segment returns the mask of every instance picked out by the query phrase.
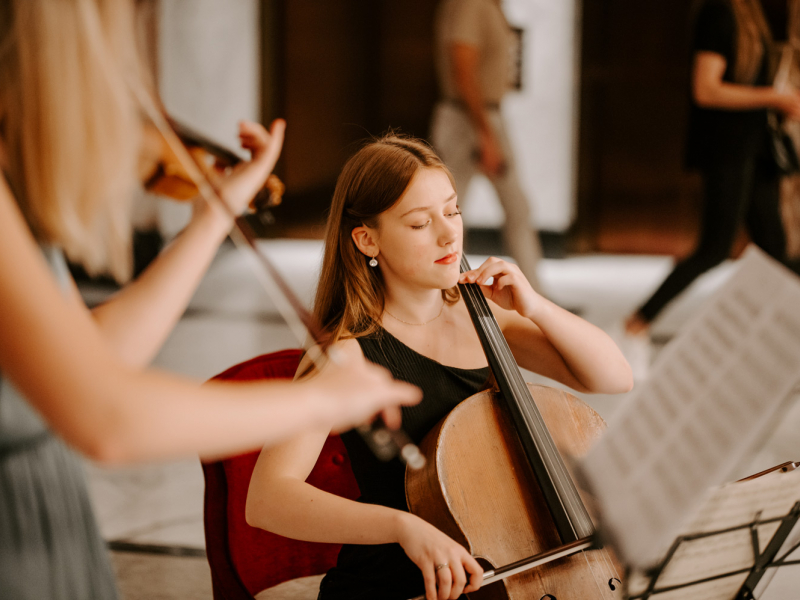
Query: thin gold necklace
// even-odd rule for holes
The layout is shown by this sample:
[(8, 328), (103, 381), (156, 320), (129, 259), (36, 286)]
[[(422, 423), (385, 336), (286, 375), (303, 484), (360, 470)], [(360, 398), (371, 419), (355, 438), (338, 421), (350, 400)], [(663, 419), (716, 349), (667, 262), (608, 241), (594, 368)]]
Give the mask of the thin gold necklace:
[(394, 319), (400, 322), (408, 325), (417, 326), (423, 326), (439, 318), (443, 312), (445, 304), (444, 299), (442, 306), (439, 312), (436, 316), (429, 320), (425, 322), (421, 323), (414, 323), (403, 320), (395, 316), (391, 313), (384, 307), (384, 312)]

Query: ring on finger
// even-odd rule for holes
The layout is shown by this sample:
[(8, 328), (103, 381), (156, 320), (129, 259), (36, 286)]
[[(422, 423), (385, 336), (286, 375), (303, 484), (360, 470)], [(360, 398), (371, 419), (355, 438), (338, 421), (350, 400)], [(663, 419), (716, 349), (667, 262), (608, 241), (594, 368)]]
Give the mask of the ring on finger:
[(442, 569), (445, 568), (449, 567), (449, 565), (450, 564), (446, 563), (435, 564), (435, 572), (437, 572)]

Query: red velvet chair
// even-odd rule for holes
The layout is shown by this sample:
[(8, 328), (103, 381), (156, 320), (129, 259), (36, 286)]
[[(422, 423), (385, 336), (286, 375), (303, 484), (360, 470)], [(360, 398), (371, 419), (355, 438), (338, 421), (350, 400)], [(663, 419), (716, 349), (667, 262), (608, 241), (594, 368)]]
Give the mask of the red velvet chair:
[[(334, 565), (340, 545), (304, 542), (293, 540), (251, 527), (245, 521), (245, 503), (250, 479), (259, 451), (249, 453), (219, 461), (202, 464), (206, 484), (204, 508), (206, 551), (211, 570), (214, 600), (253, 600), (253, 596), (262, 590), (292, 579), (324, 573)], [(332, 435), (327, 439), (317, 463), (307, 481), (319, 488), (353, 500), (360, 495), (344, 445), (338, 436)], [(302, 355), (300, 350), (284, 350), (260, 356), (232, 367), (214, 378), (218, 380), (251, 380), (271, 378), (292, 378)]]

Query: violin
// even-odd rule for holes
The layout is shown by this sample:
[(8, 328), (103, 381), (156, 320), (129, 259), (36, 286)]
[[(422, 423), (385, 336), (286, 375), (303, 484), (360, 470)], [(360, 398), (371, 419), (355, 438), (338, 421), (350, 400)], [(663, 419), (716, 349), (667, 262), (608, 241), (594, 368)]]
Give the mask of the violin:
[[(180, 201), (190, 200), (202, 194), (194, 178), (160, 130), (152, 126), (146, 126), (144, 133), (144, 148), (140, 176), (147, 191)], [(233, 167), (243, 161), (238, 154), (172, 118), (166, 117), (167, 122), (177, 137), (181, 141), (196, 165), (206, 177), (214, 177), (218, 171)], [(285, 186), (276, 175), (270, 174), (260, 192), (254, 197), (249, 206), (250, 212), (258, 216), (265, 224), (274, 222), (269, 209), (281, 204)]]
[[(492, 371), (494, 386), (465, 399), (424, 438), (419, 448), (426, 460), (424, 469), (406, 471), (405, 487), (409, 510), (466, 547), (485, 569), (483, 588), (467, 595), (470, 599), (581, 600), (622, 598), (621, 571), (610, 551), (596, 547), (593, 522), (559, 451), (575, 456), (583, 455), (605, 427), (604, 421), (591, 407), (569, 393), (552, 388), (525, 383), (498, 324), (478, 284), (458, 284)], [(462, 258), (461, 273), (470, 269), (466, 259)]]

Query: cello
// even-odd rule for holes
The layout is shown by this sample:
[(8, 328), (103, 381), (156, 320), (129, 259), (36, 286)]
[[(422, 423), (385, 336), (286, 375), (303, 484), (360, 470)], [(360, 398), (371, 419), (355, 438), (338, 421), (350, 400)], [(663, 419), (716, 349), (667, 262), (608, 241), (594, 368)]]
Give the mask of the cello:
[[(492, 371), (495, 385), (464, 400), (423, 439), (420, 449), (426, 459), (426, 467), (416, 470), (406, 469), (406, 494), (409, 510), (466, 547), (485, 566), (484, 587), (467, 595), (472, 600), (574, 600), (622, 598), (621, 572), (610, 551), (595, 547), (593, 523), (558, 449), (574, 456), (584, 454), (606, 425), (592, 408), (565, 391), (525, 383), (491, 309), (477, 284), (458, 284)], [(461, 272), (470, 270), (466, 258), (462, 258)]]

